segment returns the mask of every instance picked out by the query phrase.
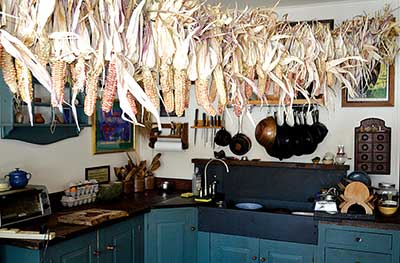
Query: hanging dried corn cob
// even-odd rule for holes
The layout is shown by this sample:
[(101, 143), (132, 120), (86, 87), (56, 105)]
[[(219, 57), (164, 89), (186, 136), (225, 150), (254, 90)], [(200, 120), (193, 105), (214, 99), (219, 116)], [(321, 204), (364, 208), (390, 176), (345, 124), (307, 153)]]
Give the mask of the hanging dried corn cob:
[(155, 77), (149, 69), (145, 67), (142, 68), (143, 80), (143, 84), (145, 92), (153, 104), (156, 108), (157, 109), (159, 109), (159, 101), (157, 85), (155, 79)]
[(196, 96), (198, 104), (202, 106), (207, 114), (211, 116), (215, 116), (216, 112), (209, 100), (209, 96), (208, 91), (209, 81), (204, 79), (199, 79), (195, 81), (196, 91)]
[(31, 102), (33, 97), (32, 77), (30, 72), (26, 65), (20, 61), (16, 59), (15, 62), (16, 73), (17, 77), (18, 89), (18, 93), (22, 100), (27, 103)]
[(215, 79), (212, 74), (211, 84), (209, 90), (209, 99), (210, 103), (214, 103), (216, 99), (217, 95), (217, 92), (216, 81)]
[(17, 80), (16, 71), (13, 59), (11, 55), (5, 51), (3, 51), (1, 55), (1, 65), (3, 73), (3, 77), (5, 82), (8, 86), (12, 93), (16, 94), (18, 91)]
[[(246, 82), (245, 85), (245, 90), (246, 98), (249, 99), (252, 97), (253, 92), (252, 88), (249, 83)], [(249, 67), (247, 70), (247, 78), (252, 81), (254, 81), (255, 73), (255, 68), (253, 67)]]
[[(2, 45), (0, 45), (0, 60), (2, 57), (3, 48)], [(2, 65), (1, 64), (0, 62), (0, 69)]]
[(136, 102), (134, 97), (130, 91), (128, 91), (126, 97), (127, 95), (128, 102), (131, 107), (132, 110), (135, 115), (137, 114), (137, 109)]
[(256, 71), (258, 78), (258, 92), (257, 96), (262, 99), (265, 97), (266, 78), (266, 76), (262, 69), (260, 64), (257, 64), (256, 67)]
[(175, 112), (178, 117), (182, 116), (184, 112), (185, 108), (185, 103), (186, 97), (185, 95), (187, 91), (187, 72), (184, 70), (177, 70), (174, 72), (174, 76), (175, 94), (174, 93), (175, 101)]
[(163, 93), (167, 93), (173, 90), (174, 85), (173, 80), (174, 79), (173, 74), (173, 70), (170, 64), (162, 63), (160, 67), (160, 83), (161, 89)]
[(192, 85), (190, 80), (188, 79), (187, 78), (186, 83), (185, 94), (184, 98), (185, 96), (185, 103), (184, 103), (186, 110), (189, 106), (190, 102), (190, 94), (191, 96), (190, 92), (191, 88)]
[(174, 111), (175, 109), (175, 104), (174, 93), (172, 90), (166, 93), (163, 93), (163, 96), (164, 104), (166, 112), (170, 113)]
[(57, 107), (64, 102), (64, 97), (65, 80), (66, 74), (66, 63), (61, 60), (57, 60), (53, 62), (51, 64), (52, 81), (53, 89), (55, 92), (55, 101), (54, 98), (51, 102), (51, 103), (53, 107)]
[(46, 66), (49, 62), (51, 47), (49, 39), (45, 36), (41, 36), (38, 40), (37, 49), (36, 51), (39, 63), (44, 66)]
[(117, 86), (116, 69), (115, 60), (112, 60), (109, 65), (108, 70), (108, 72), (102, 98), (102, 110), (107, 113), (111, 111), (116, 94), (117, 90)]
[(88, 72), (87, 80), (86, 85), (86, 95), (84, 105), (84, 111), (87, 116), (92, 116), (94, 112), (96, 105), (97, 96), (98, 88), (98, 75), (100, 75), (93, 72)]

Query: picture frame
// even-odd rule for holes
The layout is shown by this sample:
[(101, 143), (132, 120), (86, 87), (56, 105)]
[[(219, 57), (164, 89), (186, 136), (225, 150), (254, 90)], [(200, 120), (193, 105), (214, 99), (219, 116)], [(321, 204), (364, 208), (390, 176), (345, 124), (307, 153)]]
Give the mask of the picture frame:
[(102, 111), (100, 99), (96, 103), (96, 109), (92, 121), (93, 126), (92, 131), (92, 148), (93, 154), (100, 154), (122, 152), (131, 151), (135, 149), (135, 129), (132, 123), (127, 122), (121, 118), (122, 112), (119, 106), (119, 102), (115, 100), (111, 110), (108, 114)]
[(375, 70), (376, 73), (373, 76), (372, 80), (373, 84), (366, 87), (369, 90), (364, 97), (356, 98), (351, 98), (348, 93), (347, 89), (342, 89), (342, 107), (393, 107), (395, 104), (394, 88), (395, 84), (395, 69), (393, 65), (382, 64), (385, 66), (383, 67), (379, 64)]
[(97, 180), (98, 183), (109, 183), (110, 181), (110, 165), (106, 165), (108, 166), (102, 166), (85, 168), (85, 180), (90, 180), (94, 179)]

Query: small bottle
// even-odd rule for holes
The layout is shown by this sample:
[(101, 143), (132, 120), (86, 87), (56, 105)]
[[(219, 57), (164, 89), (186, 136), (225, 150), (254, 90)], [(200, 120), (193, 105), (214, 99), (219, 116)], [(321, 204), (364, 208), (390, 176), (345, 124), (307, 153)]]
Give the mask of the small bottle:
[(196, 166), (195, 169), (194, 173), (192, 177), (192, 192), (194, 196), (198, 196), (199, 194), (199, 186), (201, 187), (201, 182), (198, 185), (198, 179), (200, 176), (200, 182), (201, 180), (201, 177), (198, 166), (197, 168)]

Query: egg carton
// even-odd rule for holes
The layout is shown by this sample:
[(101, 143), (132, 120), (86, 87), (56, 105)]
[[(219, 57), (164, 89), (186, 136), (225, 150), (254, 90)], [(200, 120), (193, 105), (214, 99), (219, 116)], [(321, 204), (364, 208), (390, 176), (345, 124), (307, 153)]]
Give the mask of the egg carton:
[(64, 195), (61, 200), (62, 205), (65, 207), (73, 207), (77, 206), (91, 203), (95, 201), (96, 199), (96, 193), (90, 193), (88, 194), (82, 195), (78, 197)]
[(89, 181), (80, 182), (77, 184), (70, 184), (70, 187), (64, 191), (65, 195), (71, 197), (78, 197), (90, 194), (94, 194), (98, 192), (99, 188), (99, 186), (96, 180), (91, 180)]

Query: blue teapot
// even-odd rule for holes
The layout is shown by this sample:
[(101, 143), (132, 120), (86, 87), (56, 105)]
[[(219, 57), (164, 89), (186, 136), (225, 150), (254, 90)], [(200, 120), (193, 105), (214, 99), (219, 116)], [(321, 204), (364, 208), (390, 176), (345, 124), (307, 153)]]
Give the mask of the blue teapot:
[(11, 188), (15, 189), (24, 188), (28, 183), (28, 182), (31, 178), (31, 173), (28, 173), (18, 168), (15, 169), (15, 170), (11, 172), (7, 175), (5, 175), (5, 177), (9, 177), (9, 183), (11, 187)]

